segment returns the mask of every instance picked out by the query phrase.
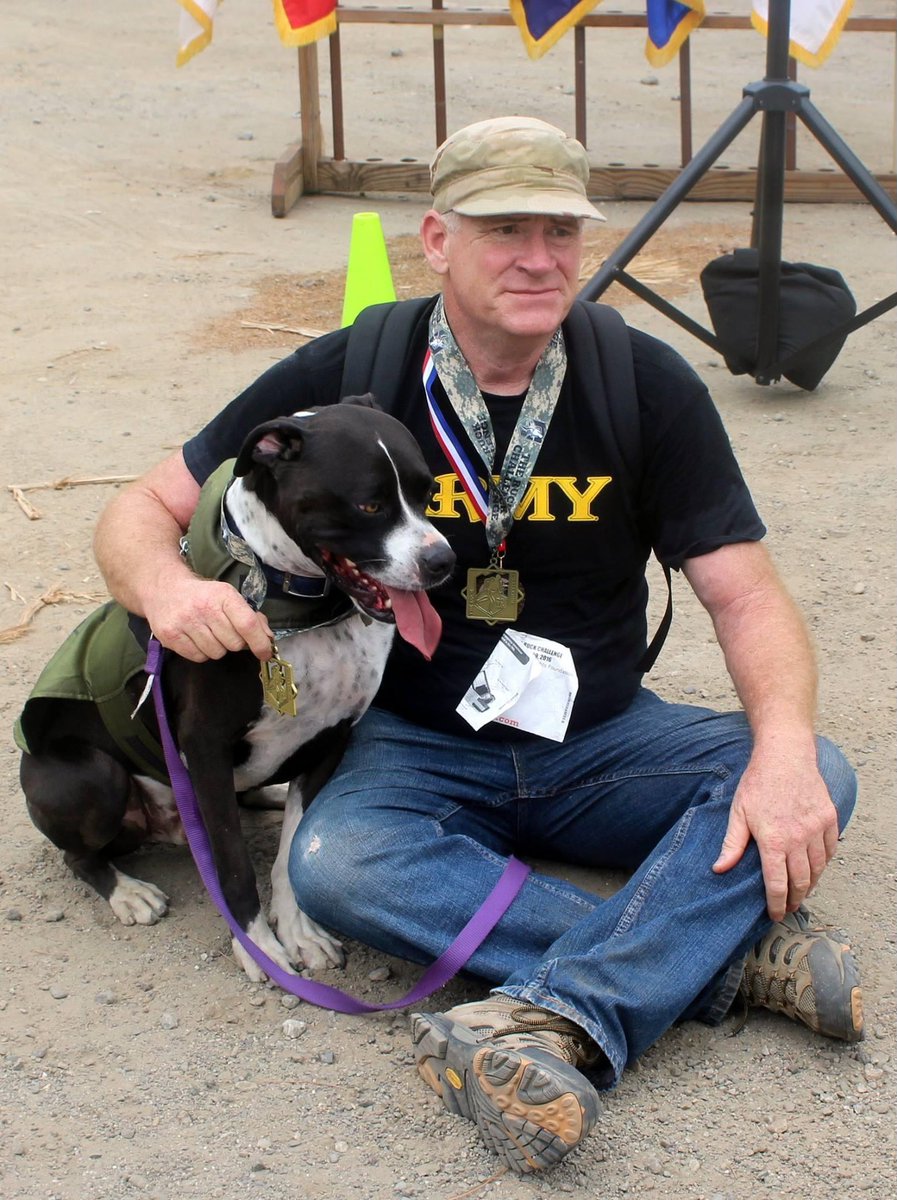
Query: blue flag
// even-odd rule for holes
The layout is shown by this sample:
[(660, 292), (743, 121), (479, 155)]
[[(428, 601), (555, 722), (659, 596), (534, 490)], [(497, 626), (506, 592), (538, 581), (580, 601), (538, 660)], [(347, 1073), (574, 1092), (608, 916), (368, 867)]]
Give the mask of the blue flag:
[[(509, 0), (512, 16), (519, 29), (530, 57), (534, 59), (541, 57), (571, 28), (593, 9), (600, 0)], [(687, 36), (704, 18), (704, 0), (646, 0), (648, 27), (646, 56), (653, 65), (663, 65), (672, 59)]]
[(648, 36), (645, 53), (650, 63), (655, 66), (665, 66), (678, 52), (681, 46), (692, 30), (701, 23), (705, 14), (704, 0), (647, 0)]
[(552, 48), (563, 35), (595, 7), (599, 0), (509, 0), (511, 14), (521, 34), (529, 56), (535, 60)]

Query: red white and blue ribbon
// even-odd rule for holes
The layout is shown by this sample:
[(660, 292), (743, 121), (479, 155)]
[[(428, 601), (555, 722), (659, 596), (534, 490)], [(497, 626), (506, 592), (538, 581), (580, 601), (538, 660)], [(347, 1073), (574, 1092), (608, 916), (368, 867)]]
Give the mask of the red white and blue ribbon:
[(449, 463), (455, 471), (481, 520), (486, 523), (489, 510), (489, 497), (488, 490), (474, 470), (469, 458), (455, 433), (447, 422), (436, 397), (434, 387), (438, 376), (431, 351), (428, 347), (424, 360), (422, 376), (431, 424), (435, 436)]

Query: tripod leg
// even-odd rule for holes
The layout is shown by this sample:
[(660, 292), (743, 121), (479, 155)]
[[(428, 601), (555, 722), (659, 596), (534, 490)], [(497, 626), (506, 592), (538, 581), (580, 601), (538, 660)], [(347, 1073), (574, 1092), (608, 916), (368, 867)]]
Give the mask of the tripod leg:
[(599, 270), (579, 293), (579, 299), (595, 300), (613, 281), (619, 269), (624, 268), (654, 234), (694, 185), (707, 171), (749, 122), (756, 110), (754, 99), (745, 95), (739, 105), (658, 199), (630, 233), (604, 262)]
[(845, 174), (859, 189), (893, 231), (897, 233), (897, 205), (834, 129), (807, 98), (798, 105), (797, 115)]

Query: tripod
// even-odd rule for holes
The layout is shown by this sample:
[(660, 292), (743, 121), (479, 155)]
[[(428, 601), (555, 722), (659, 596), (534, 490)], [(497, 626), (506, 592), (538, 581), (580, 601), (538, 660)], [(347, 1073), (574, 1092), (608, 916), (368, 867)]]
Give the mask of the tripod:
[(756, 384), (767, 385), (777, 380), (790, 365), (812, 350), (858, 329), (897, 305), (897, 291), (779, 360), (779, 334), (781, 257), (786, 154), (786, 114), (793, 111), (895, 233), (897, 229), (897, 206), (811, 102), (809, 88), (787, 78), (791, 0), (770, 0), (765, 79), (745, 86), (740, 104), (670, 185), (580, 292), (580, 300), (596, 300), (613, 281), (621, 284), (722, 355), (720, 339), (624, 270), (695, 184), (703, 176), (758, 112), (763, 114), (756, 197), (755, 228), (758, 263)]

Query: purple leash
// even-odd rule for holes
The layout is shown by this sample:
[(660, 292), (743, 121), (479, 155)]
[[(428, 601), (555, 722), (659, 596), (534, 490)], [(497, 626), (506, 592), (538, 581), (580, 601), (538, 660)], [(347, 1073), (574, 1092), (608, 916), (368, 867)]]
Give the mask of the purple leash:
[(385, 1004), (371, 1004), (351, 996), (332, 986), (286, 972), (254, 943), (237, 923), (229, 909), (220, 887), (205, 826), (202, 820), (189, 774), (181, 759), (167, 720), (162, 691), (161, 676), (163, 648), (156, 638), (150, 637), (145, 670), (150, 678), (161, 740), (174, 796), (190, 849), (205, 887), (237, 940), (276, 985), (310, 1003), (334, 1011), (353, 1015), (401, 1008), (418, 1002), (445, 985), (467, 962), (504, 914), (524, 883), (530, 868), (512, 856), (494, 889), (450, 945), (424, 972), (416, 984), (404, 997)]

